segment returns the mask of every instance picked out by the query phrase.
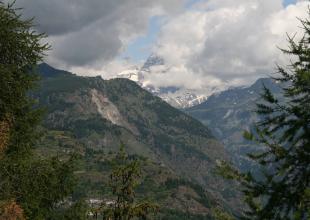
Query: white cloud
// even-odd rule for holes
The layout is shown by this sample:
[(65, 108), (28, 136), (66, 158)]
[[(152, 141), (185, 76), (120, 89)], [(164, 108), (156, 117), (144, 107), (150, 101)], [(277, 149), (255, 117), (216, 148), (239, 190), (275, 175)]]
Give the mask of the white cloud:
[(119, 60), (115, 59), (115, 60), (108, 61), (104, 63), (103, 68), (95, 68), (97, 67), (92, 68), (90, 67), (86, 68), (82, 66), (83, 67), (78, 67), (74, 66), (68, 69), (70, 71), (82, 76), (101, 76), (105, 79), (109, 79), (114, 78), (119, 73), (125, 70), (128, 70), (136, 68), (135, 64), (134, 64), (129, 61), (123, 60)]
[(24, 8), (23, 14), (27, 17), (36, 17), (37, 28), (51, 36), (47, 39), (52, 44), (52, 49), (47, 60), (51, 65), (82, 74), (96, 75), (101, 74), (107, 78), (133, 65), (116, 59), (125, 49), (132, 40), (146, 33), (151, 16), (166, 15), (157, 43), (152, 51), (165, 59), (165, 66), (154, 68), (151, 74), (146, 75), (146, 83), (151, 83), (158, 87), (165, 86), (176, 86), (191, 89), (209, 90), (214, 87), (222, 88), (228, 85), (237, 85), (248, 84), (260, 77), (274, 72), (276, 63), (284, 64), (288, 62), (277, 47), (287, 47), (286, 33), (291, 34), (300, 33), (298, 17), (303, 18), (307, 13), (308, 1), (303, 0), (294, 5), (284, 8), (281, 0), (201, 0), (189, 8), (184, 8), (184, 0), (160, 0), (156, 1), (142, 0), (125, 0), (120, 2), (113, 0), (94, 0), (90, 1), (80, 0), (69, 1), (57, 0), (19, 0), (16, 5)]
[(155, 53), (163, 57), (166, 62), (166, 66), (173, 70), (159, 74), (156, 72), (150, 77), (157, 86), (171, 86), (177, 84), (186, 88), (198, 86), (198, 88), (218, 86), (223, 87), (228, 84), (234, 86), (248, 84), (260, 77), (269, 75), (275, 71), (275, 63), (288, 64), (288, 58), (283, 55), (277, 47), (287, 47), (286, 33), (290, 34), (301, 33), (300, 24), (296, 17), (303, 18), (307, 15), (308, 2), (304, 1), (298, 3), (284, 8), (281, 0), (210, 0), (197, 3), (193, 8), (178, 16), (171, 18), (163, 27), (158, 41), (158, 45), (153, 49)]

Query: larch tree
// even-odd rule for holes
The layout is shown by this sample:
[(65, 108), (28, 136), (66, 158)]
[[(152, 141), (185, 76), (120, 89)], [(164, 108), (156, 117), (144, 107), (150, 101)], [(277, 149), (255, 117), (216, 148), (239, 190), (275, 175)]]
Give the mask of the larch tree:
[[(15, 219), (47, 219), (49, 214), (56, 208), (57, 203), (65, 199), (71, 192), (74, 181), (72, 161), (60, 162), (57, 158), (43, 159), (36, 155), (34, 149), (38, 136), (37, 127), (41, 121), (42, 111), (37, 107), (34, 99), (30, 97), (30, 92), (34, 89), (38, 82), (39, 78), (35, 71), (36, 65), (41, 61), (44, 56), (45, 51), (49, 49), (49, 45), (41, 43), (46, 36), (35, 31), (32, 19), (28, 20), (23, 19), (20, 13), (21, 9), (15, 9), (14, 4), (5, 4), (0, 1), (0, 218), (9, 214), (16, 215)], [(10, 213), (13, 209), (17, 213)], [(10, 216), (4, 219), (9, 219)]]
[(138, 159), (130, 158), (129, 154), (126, 154), (124, 146), (122, 145), (119, 152), (114, 160), (114, 167), (110, 176), (110, 184), (114, 198), (111, 204), (103, 204), (101, 208), (101, 212), (103, 219), (110, 220), (108, 219), (119, 220), (144, 219), (148, 219), (150, 215), (156, 213), (158, 209), (158, 205), (142, 198), (138, 198), (135, 192), (136, 187), (139, 186), (141, 177), (142, 176), (141, 161)]

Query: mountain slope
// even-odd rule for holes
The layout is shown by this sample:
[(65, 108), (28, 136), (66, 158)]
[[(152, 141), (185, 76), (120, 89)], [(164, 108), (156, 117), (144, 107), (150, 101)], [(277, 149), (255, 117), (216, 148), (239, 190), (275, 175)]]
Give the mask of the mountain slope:
[[(108, 155), (117, 151), (121, 141), (125, 144), (129, 153), (145, 158), (149, 158), (150, 164), (147, 173), (156, 186), (167, 191), (166, 187), (172, 177), (174, 183), (177, 182), (176, 187), (169, 190), (180, 190), (184, 193), (177, 193), (181, 198), (170, 195), (161, 202), (165, 204), (172, 202), (176, 209), (184, 211), (184, 205), (189, 206), (195, 205), (190, 210), (195, 214), (210, 214), (211, 204), (226, 207), (231, 206), (237, 200), (231, 196), (233, 192), (227, 184), (220, 178), (217, 177), (212, 173), (218, 159), (229, 159), (224, 148), (213, 136), (208, 128), (186, 114), (172, 107), (159, 98), (144, 90), (132, 81), (125, 79), (114, 79), (106, 81), (98, 77), (79, 77), (64, 71), (58, 71), (44, 64), (39, 66), (42, 77), (41, 87), (37, 94), (38, 102), (48, 110), (43, 126), (47, 133), (41, 140), (43, 147), (38, 150), (43, 154), (57, 154), (61, 151), (64, 155), (73, 151), (79, 151), (84, 158), (81, 168), (82, 178), (96, 185), (85, 194), (95, 196), (98, 189), (98, 185), (106, 179), (102, 173), (107, 172), (108, 162)], [(205, 200), (195, 199), (200, 201), (195, 203), (186, 200), (184, 196), (188, 190), (197, 190), (196, 186), (202, 187), (197, 198), (208, 198), (208, 203), (200, 202)], [(194, 199), (193, 191), (188, 198)], [(154, 193), (155, 198), (159, 193)]]
[(246, 170), (252, 167), (252, 162), (248, 160), (246, 154), (260, 149), (260, 147), (243, 139), (243, 131), (251, 128), (255, 122), (259, 121), (259, 116), (254, 112), (256, 108), (256, 103), (261, 100), (260, 95), (263, 91), (263, 87), (264, 85), (272, 91), (276, 96), (280, 95), (281, 90), (278, 83), (268, 78), (264, 78), (256, 81), (252, 86), (245, 88), (235, 88), (210, 96), (207, 101), (201, 104), (184, 110), (190, 115), (197, 119), (210, 128), (215, 136), (224, 143), (226, 150), (230, 152), (233, 157), (234, 161), (242, 170)]

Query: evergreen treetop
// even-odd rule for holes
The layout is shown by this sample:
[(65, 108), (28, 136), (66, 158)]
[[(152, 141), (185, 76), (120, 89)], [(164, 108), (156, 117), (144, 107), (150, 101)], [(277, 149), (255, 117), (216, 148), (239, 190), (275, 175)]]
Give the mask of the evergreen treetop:
[(62, 162), (56, 158), (46, 159), (40, 158), (34, 151), (34, 147), (37, 141), (38, 135), (37, 128), (41, 119), (41, 109), (35, 108), (35, 101), (29, 94), (38, 82), (39, 77), (35, 72), (36, 65), (42, 60), (44, 53), (49, 47), (47, 44), (42, 44), (45, 35), (36, 32), (31, 20), (23, 20), (19, 9), (15, 9), (14, 4), (5, 4), (0, 1), (0, 219), (48, 219), (52, 212), (56, 210), (57, 204), (65, 199), (70, 195), (75, 179), (73, 175), (73, 165), (72, 160)]
[(292, 56), (292, 63), (285, 68), (278, 65), (278, 75), (273, 79), (281, 84), (283, 93), (283, 97), (275, 97), (269, 89), (265, 86), (262, 96), (262, 101), (257, 104), (257, 113), (261, 116), (261, 120), (257, 123), (254, 130), (250, 132), (245, 132), (245, 138), (265, 146), (265, 151), (258, 153), (249, 155), (250, 158), (258, 162), (262, 168), (262, 178), (255, 177), (250, 173), (240, 173), (225, 163), (222, 164), (220, 171), (225, 177), (235, 179), (241, 183), (242, 189), (245, 195), (245, 200), (249, 209), (245, 211), (243, 219), (271, 220), (294, 219), (304, 220), (310, 218), (310, 23), (309, 19), (301, 20), (304, 32), (304, 36), (298, 41), (293, 37), (288, 37), (289, 48), (282, 51), (286, 54)]

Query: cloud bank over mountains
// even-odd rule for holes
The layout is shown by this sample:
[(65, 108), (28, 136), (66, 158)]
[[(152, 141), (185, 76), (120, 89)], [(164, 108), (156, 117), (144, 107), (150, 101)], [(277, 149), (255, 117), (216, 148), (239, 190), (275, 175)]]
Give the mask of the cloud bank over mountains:
[(121, 1), (109, 0), (72, 0), (68, 1), (56, 0), (52, 1), (48, 0), (19, 0), (16, 5), (24, 8), (23, 14), (27, 17), (35, 17), (38, 24), (37, 28), (49, 35), (48, 41), (52, 44), (52, 49), (47, 60), (50, 64), (84, 74), (102, 74), (106, 79), (134, 64), (121, 61), (119, 57), (130, 43), (138, 37), (146, 34), (150, 19), (155, 16), (161, 17), (162, 21), (157, 40), (152, 47), (151, 52), (163, 58), (166, 65), (154, 67), (146, 79), (155, 86), (176, 86), (189, 89), (203, 89), (207, 87), (223, 87), (227, 85), (234, 86), (249, 84), (259, 77), (268, 75), (275, 71), (275, 64), (287, 64), (289, 59), (282, 55), (278, 47), (287, 48), (286, 33), (292, 36), (297, 33), (297, 39), (302, 31), (297, 27), (301, 25), (297, 18), (304, 18), (307, 14), (308, 1), (299, 1), (295, 4), (284, 6), (282, 0), (193, 0), (159, 0), (155, 1), (143, 0), (125, 0)]
[[(300, 37), (301, 30), (297, 28), (300, 24), (296, 17), (303, 18), (307, 15), (308, 2), (304, 1), (299, 2), (295, 5), (283, 6), (282, 1), (278, 0), (210, 0), (208, 1), (201, 1), (193, 5), (190, 9), (168, 21), (162, 28), (157, 47), (155, 47), (155, 53), (164, 58), (167, 64), (171, 66), (172, 70), (165, 75), (161, 74), (154, 74), (152, 81), (158, 84), (172, 85), (176, 82), (187, 87), (193, 86), (199, 88), (207, 86), (220, 86), (226, 83), (232, 86), (248, 84), (258, 78), (274, 72), (276, 63), (281, 64), (288, 64), (288, 57), (283, 56), (278, 47), (287, 48), (287, 38), (286, 33), (290, 35), (298, 34), (296, 38)], [(175, 78), (179, 79), (177, 82)]]

